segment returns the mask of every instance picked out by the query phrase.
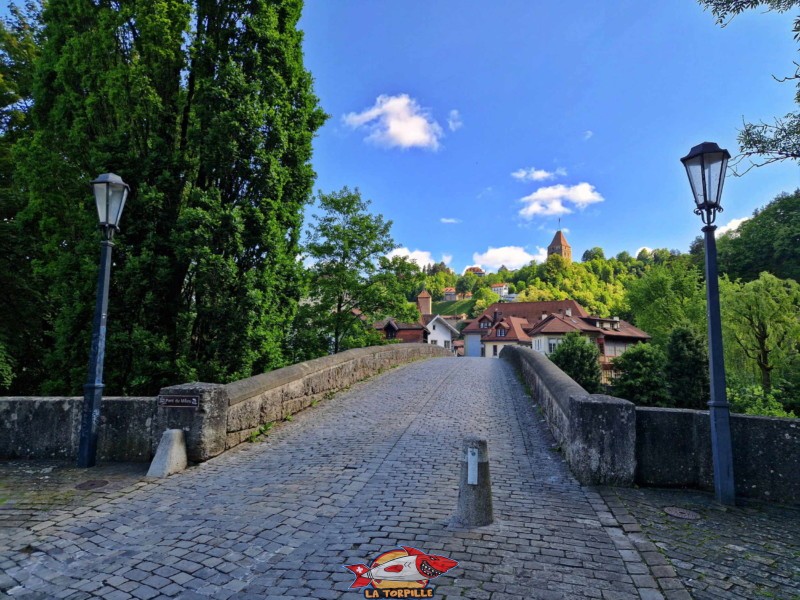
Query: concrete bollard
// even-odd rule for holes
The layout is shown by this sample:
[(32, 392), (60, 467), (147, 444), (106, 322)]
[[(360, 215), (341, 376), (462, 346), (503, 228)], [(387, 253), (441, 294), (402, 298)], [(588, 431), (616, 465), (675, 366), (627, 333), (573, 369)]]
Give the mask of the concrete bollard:
[(460, 479), (457, 512), (455, 520), (460, 526), (473, 527), (488, 525), (493, 522), (493, 516), (490, 475), (487, 444), (486, 440), (471, 436), (464, 439), (462, 445)]
[(188, 464), (184, 431), (180, 429), (170, 429), (165, 430), (160, 441), (154, 458), (147, 473), (147, 477), (155, 477), (162, 478), (181, 471), (185, 469)]

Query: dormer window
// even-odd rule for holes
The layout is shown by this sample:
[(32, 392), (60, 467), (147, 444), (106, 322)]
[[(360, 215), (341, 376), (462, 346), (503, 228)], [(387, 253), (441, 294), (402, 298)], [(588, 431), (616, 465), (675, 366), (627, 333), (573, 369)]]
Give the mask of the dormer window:
[(504, 328), (500, 327), (499, 327), (496, 332), (498, 337), (505, 337), (506, 335), (506, 331)]
[(480, 328), (487, 329), (489, 328), (490, 324), (491, 323), (487, 320), (481, 320), (480, 323)]

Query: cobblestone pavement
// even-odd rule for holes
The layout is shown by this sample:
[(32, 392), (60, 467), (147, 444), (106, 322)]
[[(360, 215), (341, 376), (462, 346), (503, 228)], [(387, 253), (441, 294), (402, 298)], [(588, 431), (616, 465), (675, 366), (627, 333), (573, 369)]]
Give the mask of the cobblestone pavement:
[[(738, 499), (736, 508), (725, 508), (715, 503), (712, 494), (695, 491), (671, 490), (605, 488), (600, 491), (617, 518), (623, 521), (632, 518), (642, 527), (643, 533), (672, 564), (660, 567), (670, 575), (675, 571), (695, 599), (700, 600), (724, 598), (800, 600), (800, 509)], [(664, 511), (678, 508), (695, 514), (679, 513), (677, 518)]]
[[(433, 581), (437, 598), (513, 599), (518, 598), (690, 599), (681, 579), (627, 511), (625, 495), (580, 487), (567, 470), (541, 418), (507, 363), (493, 359), (433, 359), (397, 368), (343, 392), (273, 429), (264, 442), (246, 445), (165, 480), (139, 480), (141, 472), (92, 469), (82, 479), (110, 480), (103, 492), (53, 500), (61, 508), (36, 512), (36, 494), (10, 489), (0, 514), (11, 508), (15, 515), (0, 522), (0, 596), (19, 598), (142, 598), (359, 598), (365, 594), (348, 589), (354, 577), (342, 565), (368, 562), (380, 553), (404, 545), (456, 559), (460, 565)], [(456, 503), (461, 440), (470, 433), (488, 439), (496, 522), (470, 531), (450, 523)], [(19, 465), (3, 464), (0, 473), (13, 483), (22, 477)], [(42, 484), (45, 490), (64, 489), (70, 476), (54, 473), (55, 483)], [(44, 476), (37, 461), (31, 469), (34, 481)]]

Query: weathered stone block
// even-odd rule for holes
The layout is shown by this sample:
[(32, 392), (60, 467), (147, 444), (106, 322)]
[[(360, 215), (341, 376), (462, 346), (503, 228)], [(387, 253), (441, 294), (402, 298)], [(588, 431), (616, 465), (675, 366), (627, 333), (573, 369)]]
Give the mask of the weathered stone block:
[(199, 408), (172, 408), (158, 407), (156, 420), (157, 426), (156, 431), (163, 431), (167, 429), (183, 429), (186, 435), (187, 453), (189, 460), (196, 462), (208, 460), (226, 450), (227, 434), (228, 396), (224, 385), (197, 382), (167, 387), (160, 390), (160, 395), (189, 396), (199, 396)]
[(571, 397), (569, 416), (569, 440), (565, 448), (568, 462), (577, 479), (585, 484), (600, 485), (619, 485), (628, 486), (633, 484), (636, 460), (636, 416), (635, 407), (631, 402), (605, 395)]

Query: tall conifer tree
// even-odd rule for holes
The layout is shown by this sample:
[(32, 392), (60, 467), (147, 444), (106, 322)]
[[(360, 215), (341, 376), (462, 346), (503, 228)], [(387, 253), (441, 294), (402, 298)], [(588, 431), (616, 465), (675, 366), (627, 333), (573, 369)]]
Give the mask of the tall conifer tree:
[(114, 250), (106, 375), (107, 390), (113, 393), (152, 393), (164, 384), (187, 380), (226, 381), (283, 365), (283, 337), (296, 309), (299, 242), (303, 207), (310, 197), (314, 176), (310, 163), (312, 138), (325, 119), (312, 90), (312, 78), (303, 66), (302, 33), (297, 28), (302, 0), (142, 0), (135, 3), (81, 0), (48, 0), (42, 15), (43, 42), (33, 90), (33, 134), (16, 148), (15, 182), (27, 200), (19, 217), (28, 239), (42, 246), (33, 270), (48, 316), (50, 340), (42, 349), (49, 376), (39, 392), (75, 393), (84, 379), (97, 266), (98, 242), (96, 217), (86, 183), (101, 172), (117, 172), (132, 188)]

